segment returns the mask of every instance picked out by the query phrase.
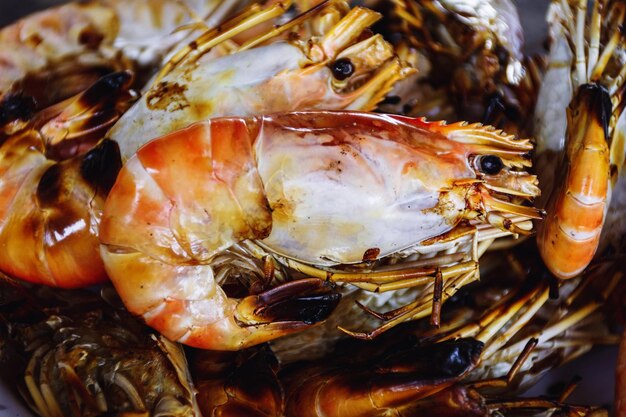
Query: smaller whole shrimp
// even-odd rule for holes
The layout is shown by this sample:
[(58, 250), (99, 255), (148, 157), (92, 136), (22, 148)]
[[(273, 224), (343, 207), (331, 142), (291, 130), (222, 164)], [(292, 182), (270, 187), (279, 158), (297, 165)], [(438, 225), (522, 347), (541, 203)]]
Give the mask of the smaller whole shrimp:
[(609, 149), (607, 141), (608, 125), (611, 113), (611, 103), (607, 91), (597, 84), (586, 84), (580, 87), (568, 110), (568, 123), (566, 156), (567, 172), (563, 182), (550, 199), (547, 206), (548, 218), (538, 229), (538, 244), (540, 252), (551, 272), (561, 278), (571, 278), (581, 273), (591, 261), (597, 249), (606, 211), (610, 176), (609, 163)]
[[(592, 14), (585, 33), (586, 2), (555, 2), (551, 7), (555, 13), (568, 16), (571, 20), (557, 19), (558, 27), (553, 29), (555, 36), (551, 58), (558, 61), (551, 64), (545, 79), (559, 82), (542, 86), (537, 108), (546, 110), (538, 114), (537, 137), (541, 150), (562, 150), (563, 156), (554, 181), (554, 188), (547, 200), (547, 218), (538, 228), (537, 241), (542, 258), (552, 273), (562, 279), (574, 278), (589, 265), (598, 248), (612, 194), (624, 162), (626, 112), (622, 99), (624, 84), (623, 55), (618, 45), (626, 9), (623, 2), (610, 1), (605, 4), (594, 1)], [(568, 77), (564, 75), (558, 63), (570, 65)], [(563, 103), (572, 97), (565, 115)], [(548, 167), (546, 177), (550, 180), (552, 175)], [(585, 41), (587, 32), (589, 40), (587, 51)], [(566, 24), (569, 20), (577, 25)], [(572, 44), (571, 50), (565, 50)]]
[(278, 361), (267, 345), (236, 352), (192, 351), (190, 366), (198, 394), (198, 404), (204, 416), (311, 417), (373, 417), (389, 415), (412, 415), (409, 410), (416, 409), (424, 414), (436, 408), (470, 411), (476, 403), (470, 400), (457, 404), (436, 403), (437, 394), (443, 393), (470, 372), (477, 363), (483, 344), (473, 339), (464, 338), (437, 344), (419, 343), (416, 339), (399, 337), (394, 343), (376, 344), (369, 342), (348, 345), (349, 349), (335, 349), (331, 356), (317, 361), (304, 360), (281, 368)]
[(3, 280), (0, 284), (0, 341), (5, 362), (12, 364), (11, 377), (4, 383), (13, 382), (36, 415), (52, 417), (109, 415), (138, 416), (158, 415), (176, 417), (201, 417), (196, 401), (195, 393), (182, 346), (157, 335), (125, 311), (111, 307), (94, 291), (65, 291), (50, 287), (14, 285), (11, 280)]
[[(331, 299), (296, 298), (301, 291), (320, 292), (322, 285), (309, 279), (291, 281), (257, 295), (238, 298), (228, 296), (216, 278), (213, 260), (228, 249), (247, 242), (276, 257), (322, 268), (373, 261), (405, 250), (414, 251), (431, 239), (445, 234), (467, 219), (478, 219), (504, 229), (514, 227), (505, 215), (512, 212), (527, 219), (542, 217), (540, 210), (519, 204), (537, 195), (536, 178), (520, 169), (529, 164), (530, 143), (479, 125), (431, 123), (418, 119), (353, 112), (292, 112), (248, 118), (219, 118), (197, 124), (149, 142), (127, 161), (106, 201), (100, 229), (101, 251), (106, 269), (127, 308), (172, 340), (198, 347), (222, 350), (240, 349), (303, 328), (327, 314)], [(393, 279), (411, 278), (400, 270)], [(277, 306), (293, 298), (291, 308)]]

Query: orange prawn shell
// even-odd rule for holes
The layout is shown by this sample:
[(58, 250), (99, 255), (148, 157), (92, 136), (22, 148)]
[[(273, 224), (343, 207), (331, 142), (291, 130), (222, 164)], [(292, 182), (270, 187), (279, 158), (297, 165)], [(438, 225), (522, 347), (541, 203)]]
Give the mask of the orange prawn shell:
[[(47, 161), (39, 149), (41, 140), (33, 130), (12, 138), (2, 148), (12, 148), (1, 156), (2, 163), (0, 195), (0, 246), (4, 254), (0, 259), (0, 269), (9, 275), (35, 283), (70, 288), (78, 288), (103, 282), (107, 279), (98, 250), (98, 239), (95, 232), (100, 215), (97, 208), (104, 203), (102, 196), (80, 184), (85, 180), (80, 177), (79, 160), (70, 160), (60, 164)], [(83, 204), (90, 204), (86, 209)]]
[(602, 91), (598, 86), (598, 91), (591, 88), (581, 88), (568, 110), (567, 159), (564, 171), (564, 180), (560, 188), (554, 190), (549, 200), (547, 209), (548, 217), (538, 228), (538, 244), (541, 255), (550, 271), (562, 279), (573, 278), (582, 272), (591, 261), (597, 249), (606, 213), (607, 194), (609, 190), (610, 172), (609, 151), (601, 107)]

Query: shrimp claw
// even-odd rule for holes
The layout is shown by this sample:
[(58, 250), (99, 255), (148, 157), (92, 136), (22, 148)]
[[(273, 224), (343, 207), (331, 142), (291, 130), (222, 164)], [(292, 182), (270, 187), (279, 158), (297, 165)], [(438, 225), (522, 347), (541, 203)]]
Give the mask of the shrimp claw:
[[(243, 324), (257, 326), (259, 322), (266, 324), (277, 330), (282, 328), (312, 325), (327, 318), (341, 298), (341, 294), (325, 291), (325, 283), (317, 279), (312, 278), (288, 282), (278, 287), (266, 291), (255, 296), (249, 296), (240, 301), (237, 307), (237, 321)], [(275, 323), (276, 319), (281, 323)]]

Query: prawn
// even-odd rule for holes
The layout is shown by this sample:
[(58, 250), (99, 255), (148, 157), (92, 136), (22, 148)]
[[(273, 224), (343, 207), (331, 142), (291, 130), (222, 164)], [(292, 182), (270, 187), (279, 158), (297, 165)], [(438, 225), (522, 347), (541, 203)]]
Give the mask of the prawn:
[(397, 43), (396, 48), (406, 60), (410, 60), (419, 71), (397, 84), (381, 106), (383, 111), (450, 121), (471, 120), (480, 121), (503, 128), (511, 134), (526, 128), (528, 110), (533, 108), (536, 93), (533, 83), (535, 68), (534, 62), (525, 60), (523, 52), (524, 43), (522, 29), (516, 7), (511, 0), (433, 1), (396, 0), (386, 7), (386, 18), (383, 22), (387, 32), (393, 33)]
[[(393, 60), (393, 49), (379, 36), (374, 36), (354, 45), (354, 38), (361, 35), (365, 28), (378, 18), (378, 14), (364, 9), (358, 9), (352, 12), (340, 1), (338, 6), (328, 5), (321, 7), (313, 13), (315, 17), (330, 25), (330, 29), (319, 23), (313, 26), (319, 28), (320, 33), (329, 35), (323, 38), (327, 49), (337, 48), (341, 50), (349, 46), (351, 51), (358, 50), (353, 57), (353, 61), (349, 65), (354, 73), (352, 77), (348, 76), (342, 82), (348, 83), (347, 88), (351, 90), (345, 94), (333, 94), (333, 87), (327, 87), (337, 81), (333, 71), (323, 64), (315, 68), (311, 67), (295, 70), (291, 74), (297, 79), (301, 73), (314, 74), (312, 80), (317, 80), (317, 85), (328, 89), (322, 96), (314, 95), (303, 100), (303, 95), (289, 96), (291, 98), (278, 104), (266, 98), (275, 96), (274, 88), (292, 89), (290, 77), (273, 77), (272, 73), (264, 74), (265, 80), (260, 87), (246, 87), (247, 80), (244, 70), (242, 74), (243, 80), (238, 80), (234, 84), (214, 85), (225, 96), (242, 94), (248, 88), (251, 96), (260, 95), (252, 109), (237, 108), (237, 100), (228, 102), (221, 110), (228, 112), (235, 111), (239, 114), (266, 112), (277, 108), (292, 109), (332, 106), (339, 108), (352, 104), (369, 102), (373, 90), (375, 95), (380, 93), (374, 85), (393, 83), (393, 77), (387, 73), (372, 77), (379, 81), (367, 82), (364, 77), (369, 77), (368, 70), (373, 63), (366, 64), (356, 58), (370, 59), (374, 64), (388, 60)], [(51, 285), (79, 287), (102, 281), (105, 276), (101, 261), (94, 260), (92, 256), (82, 256), (83, 259), (72, 260), (73, 254), (80, 255), (82, 252), (62, 251), (67, 263), (72, 262), (80, 264), (85, 260), (92, 263), (93, 271), (88, 274), (78, 268), (73, 274), (67, 274), (67, 278), (59, 281), (59, 278), (52, 279), (41, 263), (34, 267), (27, 267), (26, 263), (15, 263), (3, 269), (5, 264), (0, 261), (0, 270), (19, 278)], [(69, 140), (73, 137), (65, 135), (65, 128), (55, 131), (57, 124), (51, 122), (50, 126), (45, 127), (45, 137), (54, 136), (54, 145), (45, 151), (49, 158), (52, 152), (58, 154), (62, 148), (67, 148), (63, 152), (71, 151), (75, 154), (87, 151), (100, 137), (93, 136), (93, 140), (87, 141), (85, 137), (77, 134), (79, 140)], [(27, 100), (22, 102), (18, 101), (10, 114), (19, 115), (16, 120), (7, 121), (3, 129), (10, 134), (23, 128), (28, 118), (22, 115), (31, 111)], [(90, 231), (83, 241), (81, 247), (84, 253), (98, 254), (98, 242), (95, 236), (98, 229), (99, 215), (95, 215), (83, 223), (89, 226)], [(218, 63), (217, 67), (223, 70), (227, 67), (239, 68), (242, 64), (251, 65), (263, 51), (253, 49), (251, 54), (242, 60), (239, 54), (230, 55), (231, 61), (227, 64)], [(115, 129), (108, 136), (119, 140), (125, 157), (133, 153), (139, 145), (131, 140), (142, 135), (125, 135), (121, 138), (113, 132), (120, 131)], [(78, 198), (73, 200), (76, 205), (73, 209), (99, 213), (103, 199), (99, 198), (88, 200)], [(141, 114), (131, 110), (131, 115), (138, 117), (145, 117), (142, 129), (147, 131), (143, 134), (148, 138), (151, 134), (148, 127), (153, 121), (150, 114)], [(119, 167), (119, 161), (115, 159), (118, 151), (113, 141), (107, 140), (107, 146), (111, 149), (115, 148), (115, 153), (107, 156), (110, 167)], [(288, 67), (295, 62), (289, 60), (295, 56), (291, 53), (286, 62), (277, 61), (276, 72), (289, 73), (283, 66)], [(241, 29), (243, 24), (238, 16), (234, 22), (226, 23), (226, 27)], [(182, 120), (183, 126), (201, 115), (186, 113), (190, 120)], [(173, 129), (177, 123), (166, 123), (167, 117), (162, 120), (164, 128)], [(106, 106), (107, 100), (104, 96), (91, 94), (92, 100), (101, 99)], [(285, 43), (279, 50), (301, 50)], [(123, 111), (121, 107), (115, 118), (106, 123), (108, 129)], [(28, 184), (23, 191), (33, 193), (34, 184)], [(352, 90), (352, 82), (357, 83), (363, 82), (364, 86)], [(61, 204), (56, 209), (59, 216), (63, 216), (63, 208)], [(128, 123), (121, 121), (116, 125), (119, 130)], [(84, 278), (72, 282), (79, 272)], [(87, 206), (82, 209), (78, 207), (78, 202), (84, 202)], [(57, 243), (52, 239), (47, 240), (53, 248)], [(211, 67), (214, 56), (204, 64)], [(295, 20), (302, 21), (310, 15), (305, 15)], [(152, 97), (150, 89), (143, 97)], [(126, 118), (134, 123), (139, 122), (139, 119)], [(11, 160), (17, 160), (19, 156), (11, 154)], [(81, 173), (77, 171), (70, 175), (80, 177)], [(14, 255), (6, 255), (8, 264)], [(14, 232), (7, 232), (7, 239), (14, 235)], [(183, 48), (184, 55), (193, 51)], [(205, 106), (211, 107), (211, 102), (208, 98)], [(14, 227), (27, 227), (17, 222)], [(263, 17), (267, 9), (261, 9), (260, 13)], [(103, 188), (99, 195), (103, 197), (106, 195)], [(67, 219), (73, 218), (73, 214), (67, 213)], [(21, 242), (21, 237), (14, 240), (15, 243)], [(11, 145), (5, 144), (6, 153)], [(172, 100), (169, 105), (174, 105), (177, 100)], [(58, 156), (64, 160), (68, 155)], [(305, 74), (299, 79), (308, 79)], [(78, 165), (68, 170), (77, 170)], [(252, 16), (259, 16), (251, 10)], [(168, 98), (162, 97), (163, 101), (167, 102)], [(283, 4), (276, 7), (282, 10)], [(201, 90), (210, 91), (210, 87)], [(316, 42), (311, 41), (311, 47)], [(338, 101), (342, 96), (344, 101)], [(172, 59), (178, 59), (175, 55)]]
[[(349, 8), (345, 2), (325, 2), (305, 12), (279, 27), (260, 34), (239, 45), (232, 39), (256, 22), (284, 12), (285, 5), (280, 3), (244, 17), (238, 16), (222, 26), (226, 29), (209, 31), (196, 39), (172, 57), (144, 95), (116, 124), (108, 134), (109, 138), (118, 142), (124, 159), (130, 157), (141, 145), (154, 138), (185, 127), (193, 123), (220, 116), (246, 116), (298, 110), (373, 110), (397, 81), (415, 71), (396, 56), (394, 48), (379, 35), (369, 35), (366, 30), (382, 16), (378, 13), (362, 7)], [(234, 42), (231, 53), (216, 57), (214, 51), (216, 46)]]
[[(492, 224), (508, 233), (528, 233), (506, 216), (512, 213), (527, 221), (541, 217), (541, 211), (521, 204), (539, 194), (535, 176), (520, 170), (529, 165), (530, 141), (517, 139), (481, 125), (430, 123), (419, 119), (362, 113), (315, 111), (242, 118), (219, 118), (200, 123), (149, 142), (127, 161), (105, 203), (100, 229), (101, 251), (106, 270), (127, 308), (167, 337), (192, 346), (222, 350), (237, 350), (305, 327), (328, 310), (329, 299), (308, 303), (292, 301), (292, 310), (278, 306), (302, 289), (318, 291), (321, 286), (308, 279), (290, 281), (256, 295), (230, 297), (220, 286), (219, 265), (211, 263), (229, 248), (251, 247), (249, 253), (264, 253), (297, 271), (326, 281), (370, 284), (378, 292), (383, 282), (414, 286), (441, 273), (448, 284), (451, 276), (476, 276), (477, 263), (467, 262), (445, 268), (411, 268), (368, 274), (362, 265), (401, 252), (414, 253), (425, 247), (446, 242), (444, 236), (457, 238), (455, 227), (470, 219)], [(337, 272), (337, 266), (346, 265), (360, 269), (366, 273)], [(402, 321), (416, 313), (406, 308)], [(304, 322), (294, 326), (294, 319), (304, 317)], [(280, 311), (281, 321), (272, 321)]]
[(32, 14), (0, 30), (0, 100), (23, 94), (34, 97), (42, 108), (81, 92), (106, 73), (124, 70), (131, 70), (136, 73), (136, 81), (141, 82), (160, 66), (167, 54), (178, 46), (200, 22), (210, 26), (217, 25), (242, 5), (238, 2), (231, 0), (220, 2), (213, 0), (132, 0), (99, 0), (87, 2), (73, 2)]
[[(601, 7), (599, 0), (595, 2), (589, 27), (590, 36), (589, 51), (585, 54), (584, 34), (586, 2), (578, 1), (572, 7), (576, 9), (576, 28), (563, 23), (562, 36), (573, 40), (575, 49), (570, 55), (560, 52), (565, 62), (571, 62), (570, 77), (554, 86), (545, 86), (549, 90), (554, 87), (557, 94), (566, 98), (571, 87), (572, 99), (567, 110), (567, 119), (550, 120), (550, 123), (567, 124), (564, 140), (560, 139), (560, 130), (555, 128), (550, 135), (539, 135), (538, 139), (551, 143), (548, 147), (565, 148), (554, 190), (549, 196), (546, 207), (548, 215), (545, 222), (538, 226), (537, 241), (542, 258), (552, 273), (562, 279), (574, 278), (588, 266), (597, 250), (610, 199), (624, 161), (624, 124), (626, 120), (623, 110), (624, 69), (612, 73), (613, 68), (622, 68), (618, 43), (622, 36), (620, 28), (626, 12), (626, 8), (622, 2), (611, 2)], [(566, 16), (574, 14), (571, 10), (560, 10)], [(556, 42), (554, 48), (563, 48), (562, 42)], [(561, 1), (553, 7), (565, 7)]]
[(8, 279), (0, 283), (0, 340), (3, 345), (3, 359), (11, 365), (10, 378), (4, 382), (14, 384), (26, 402), (37, 416), (48, 417), (115, 415), (137, 416), (160, 415), (183, 417), (201, 417), (183, 348), (155, 333), (124, 311), (108, 304), (95, 292), (77, 290), (65, 291), (50, 287), (17, 285)]
[[(304, 361), (285, 367), (266, 345), (237, 352), (192, 351), (190, 366), (198, 394), (198, 402), (204, 416), (235, 416), (244, 415), (270, 417), (345, 417), (362, 416), (405, 415), (402, 411), (414, 404), (423, 414), (431, 409), (423, 401), (444, 392), (465, 376), (475, 366), (483, 345), (474, 339), (461, 339), (433, 345), (420, 343), (413, 339), (399, 337), (400, 342), (381, 344), (370, 343), (350, 344), (349, 349), (334, 349), (331, 356), (317, 361)], [(441, 407), (445, 404), (432, 404)]]

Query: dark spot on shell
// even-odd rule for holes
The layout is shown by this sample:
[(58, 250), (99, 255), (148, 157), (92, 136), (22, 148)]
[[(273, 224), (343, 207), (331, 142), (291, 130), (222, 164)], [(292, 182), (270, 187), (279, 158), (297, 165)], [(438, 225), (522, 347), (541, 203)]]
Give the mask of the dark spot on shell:
[(400, 103), (401, 101), (401, 97), (396, 95), (389, 95), (391, 96), (386, 96), (382, 102), (380, 103), (381, 105), (384, 104), (395, 105)]
[(484, 124), (493, 124), (497, 121), (498, 116), (504, 113), (506, 109), (506, 105), (504, 99), (500, 93), (496, 92), (487, 97), (487, 105), (485, 110), (483, 116), (482, 120)]
[(121, 71), (106, 75), (97, 80), (94, 84), (85, 91), (80, 98), (80, 102), (86, 107), (102, 106), (108, 103), (115, 103), (118, 99), (119, 93), (126, 90), (129, 86), (133, 75), (128, 71)]
[(364, 252), (363, 256), (363, 260), (364, 262), (376, 260), (380, 254), (380, 249), (378, 248), (369, 248)]
[(146, 94), (146, 101), (148, 108), (155, 110), (161, 110), (178, 111), (190, 106), (184, 94), (187, 89), (187, 87), (178, 83), (160, 82)]
[(60, 164), (54, 164), (48, 168), (42, 176), (37, 187), (36, 195), (39, 202), (42, 206), (47, 206), (57, 201), (62, 189), (62, 170)]
[(19, 94), (9, 94), (3, 98), (3, 99), (0, 103), (0, 125), (8, 123), (15, 120), (23, 120), (25, 121), (30, 119), (36, 110), (36, 102), (32, 97)]
[(122, 166), (121, 156), (118, 144), (110, 139), (104, 139), (99, 144), (84, 155), (81, 164), (81, 174), (85, 180), (95, 187), (106, 193), (108, 193), (112, 187)]
[(78, 39), (79, 43), (86, 46), (88, 49), (97, 50), (104, 38), (103, 34), (96, 31), (92, 28), (86, 28), (80, 32)]
[(610, 167), (610, 177), (613, 178), (618, 178), (616, 177), (620, 174), (619, 173), (617, 166), (615, 164), (611, 164)]
[(583, 101), (587, 95), (587, 108), (596, 118), (598, 122), (603, 128), (606, 140), (608, 140), (609, 136), (608, 132), (610, 119), (612, 112), (612, 105), (610, 95), (606, 88), (596, 83), (582, 85), (579, 89), (579, 94), (583, 96)]
[(37, 46), (43, 42), (43, 38), (38, 34), (35, 33), (31, 35), (26, 39), (25, 38), (25, 43), (29, 45), (34, 48), (38, 47)]

